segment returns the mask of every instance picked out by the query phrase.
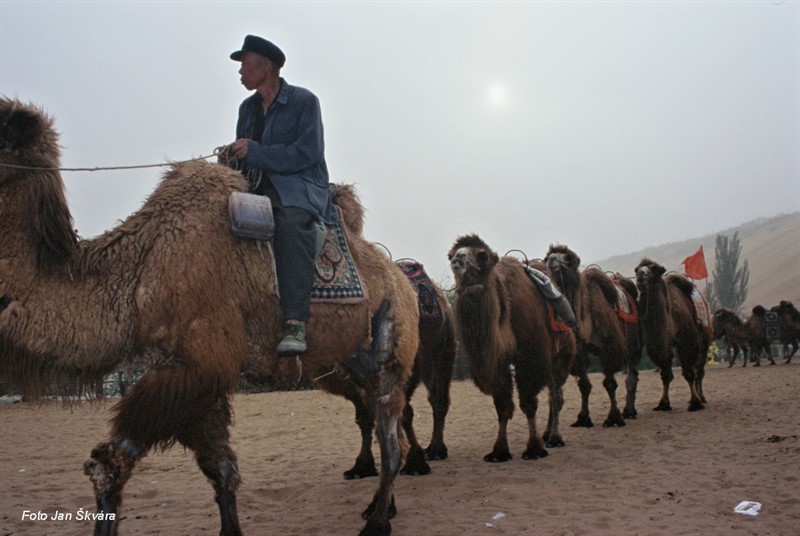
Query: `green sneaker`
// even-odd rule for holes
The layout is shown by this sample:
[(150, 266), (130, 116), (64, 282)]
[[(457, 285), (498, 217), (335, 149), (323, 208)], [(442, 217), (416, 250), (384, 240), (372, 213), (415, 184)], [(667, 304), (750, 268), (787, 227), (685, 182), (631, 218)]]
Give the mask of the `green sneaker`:
[(286, 323), (284, 326), (284, 333), (283, 338), (277, 346), (278, 356), (285, 357), (293, 356), (304, 353), (307, 349), (306, 338), (306, 325), (304, 321), (297, 324), (292, 324)]

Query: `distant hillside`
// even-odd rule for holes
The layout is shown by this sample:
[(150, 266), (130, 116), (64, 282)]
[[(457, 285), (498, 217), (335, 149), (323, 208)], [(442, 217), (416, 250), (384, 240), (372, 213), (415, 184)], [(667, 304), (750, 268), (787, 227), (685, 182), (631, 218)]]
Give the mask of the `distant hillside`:
[[(768, 218), (761, 218), (738, 226), (705, 236), (648, 248), (638, 251), (592, 262), (607, 271), (614, 271), (632, 277), (634, 268), (644, 256), (661, 263), (667, 270), (683, 272), (682, 260), (694, 253), (702, 244), (710, 279), (715, 266), (716, 235), (732, 236), (738, 230), (742, 249), (739, 263), (748, 260), (750, 275), (748, 297), (741, 311), (746, 314), (756, 305), (760, 304), (768, 308), (783, 300), (788, 300), (800, 307), (800, 212)], [(706, 280), (697, 283), (704, 291)]]

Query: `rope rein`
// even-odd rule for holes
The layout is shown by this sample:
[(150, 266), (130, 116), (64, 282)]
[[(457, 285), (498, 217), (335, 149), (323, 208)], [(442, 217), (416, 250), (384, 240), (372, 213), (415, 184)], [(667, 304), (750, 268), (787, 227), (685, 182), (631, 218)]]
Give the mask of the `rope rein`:
[(104, 171), (125, 170), (164, 167), (204, 160), (218, 156), (228, 150), (228, 146), (221, 146), (214, 149), (212, 154), (190, 159), (179, 161), (154, 164), (135, 165), (125, 166), (117, 166), (95, 167), (91, 168), (83, 167), (68, 168), (60, 167), (47, 167), (25, 166), (12, 164), (0, 163), (0, 167), (12, 169), (36, 171), (48, 171), (71, 172), (85, 171), (86, 172)]

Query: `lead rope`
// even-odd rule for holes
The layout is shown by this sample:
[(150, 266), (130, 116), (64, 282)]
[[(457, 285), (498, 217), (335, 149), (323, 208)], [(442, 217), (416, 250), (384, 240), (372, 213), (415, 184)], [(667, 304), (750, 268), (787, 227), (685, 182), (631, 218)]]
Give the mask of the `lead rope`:
[(229, 145), (216, 147), (213, 153), (208, 155), (179, 161), (151, 164), (122, 166), (84, 167), (76, 167), (72, 168), (64, 167), (48, 167), (26, 166), (4, 163), (0, 163), (0, 167), (12, 169), (37, 171), (82, 172), (108, 171), (121, 170), (139, 169), (163, 167), (171, 166), (209, 159), (227, 153)]

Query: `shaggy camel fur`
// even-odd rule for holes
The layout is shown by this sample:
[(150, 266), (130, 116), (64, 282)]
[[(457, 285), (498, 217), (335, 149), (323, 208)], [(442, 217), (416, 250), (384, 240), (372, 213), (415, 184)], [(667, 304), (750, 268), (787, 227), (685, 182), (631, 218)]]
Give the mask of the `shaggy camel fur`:
[[(503, 462), (511, 459), (507, 436), (507, 425), (514, 413), (513, 388), (515, 380), (519, 397), (519, 404), (528, 421), (529, 437), (522, 459), (537, 459), (549, 454), (544, 446), (556, 447), (565, 445), (559, 430), (558, 418), (563, 402), (562, 388), (575, 358), (576, 346), (572, 332), (553, 332), (550, 328), (547, 307), (540, 292), (528, 276), (522, 263), (511, 257), (500, 257), (475, 234), (457, 238), (448, 255), (456, 282), (456, 322), (460, 346), (469, 359), (473, 380), (482, 393), (492, 395), (499, 422), (496, 440), (492, 451), (483, 458), (489, 462)], [(536, 427), (537, 395), (546, 386), (550, 388), (550, 409), (546, 433), (540, 438)]]
[[(797, 351), (800, 344), (800, 313), (790, 301), (783, 300), (778, 305), (771, 308), (772, 311), (777, 313), (779, 319), (780, 339), (783, 349), (783, 354), (785, 358), (785, 363), (790, 363), (792, 358)], [(788, 351), (791, 347), (791, 352)]]
[[(580, 257), (565, 245), (551, 245), (545, 257), (545, 262), (553, 277), (553, 281), (567, 298), (575, 314), (579, 331), (578, 354), (571, 372), (577, 379), (582, 401), (577, 420), (572, 426), (592, 427), (593, 423), (589, 414), (589, 398), (592, 386), (588, 376), (589, 354), (598, 355), (604, 377), (603, 384), (610, 401), (609, 413), (603, 424), (604, 427), (625, 426), (623, 415), (618, 406), (616, 397), (617, 383), (614, 375), (625, 368), (628, 374), (626, 384), (628, 393), (625, 411), (629, 418), (635, 418), (635, 397), (640, 357), (638, 326), (635, 320), (629, 322), (622, 319), (616, 310), (618, 295), (614, 281), (599, 268), (589, 268), (580, 272)], [(631, 304), (635, 306), (631, 296)]]
[(771, 365), (777, 364), (772, 356), (770, 342), (767, 337), (766, 323), (766, 309), (760, 305), (756, 305), (752, 310), (751, 316), (745, 321), (745, 325), (749, 333), (749, 341), (750, 355), (754, 362), (754, 366), (761, 366), (761, 352), (765, 353)]
[(674, 377), (672, 370), (673, 348), (676, 352), (682, 368), (683, 376), (688, 383), (691, 391), (689, 411), (702, 410), (706, 401), (703, 390), (704, 369), (713, 328), (709, 312), (709, 326), (701, 324), (692, 297), (693, 293), (700, 293), (686, 277), (675, 273), (664, 276), (666, 270), (656, 262), (645, 257), (635, 269), (637, 285), (639, 289), (639, 311), (645, 348), (650, 359), (660, 370), (663, 388), (661, 400), (654, 410), (659, 411), (670, 411), (669, 386)]
[(714, 314), (714, 328), (713, 339), (718, 340), (724, 338), (726, 347), (730, 350), (729, 368), (733, 366), (740, 352), (742, 353), (743, 366), (747, 367), (749, 346), (752, 335), (748, 327), (733, 310), (728, 308), (720, 308)]
[[(123, 359), (139, 356), (151, 357), (149, 369), (116, 406), (109, 440), (97, 445), (85, 465), (96, 495), (99, 518), (94, 533), (104, 535), (117, 533), (124, 486), (138, 461), (152, 450), (179, 443), (194, 452), (199, 467), (212, 484), (221, 515), (221, 535), (240, 535), (235, 493), (240, 481), (236, 456), (230, 445), (231, 397), (245, 365), (269, 375), (280, 376), (280, 361), (273, 351), (280, 336), (282, 320), (268, 255), (254, 242), (231, 235), (227, 203), (231, 192), (245, 190), (246, 183), (236, 171), (203, 162), (174, 165), (140, 210), (116, 228), (92, 240), (80, 240), (73, 229), (58, 171), (6, 167), (58, 168), (60, 157), (52, 121), (38, 108), (4, 98), (0, 102), (0, 257), (0, 372), (5, 379), (15, 380), (28, 395), (41, 394), (67, 376), (87, 386), (114, 369)], [(393, 484), (402, 458), (399, 427), (405, 402), (404, 392), (419, 344), (417, 299), (406, 278), (380, 250), (359, 236), (364, 212), (351, 189), (343, 187), (337, 196), (351, 240), (351, 252), (370, 295), (360, 304), (314, 304), (309, 324), (308, 353), (303, 356), (304, 371), (313, 378), (342, 365), (351, 365), (376, 417), (382, 464), (379, 490), (363, 515), (367, 521), (363, 533), (388, 533)]]
[[(455, 355), (455, 327), (453, 313), (443, 293), (437, 289), (436, 293), (444, 313), (442, 321), (437, 324), (419, 323), (420, 345), (412, 374), (406, 385), (406, 402), (402, 425), (409, 445), (404, 465), (399, 472), (408, 475), (427, 475), (431, 470), (426, 460), (442, 460), (447, 458), (448, 452), (444, 439), (444, 426), (450, 403), (449, 393)], [(344, 396), (354, 404), (356, 412), (356, 421), (361, 433), (361, 449), (352, 468), (344, 472), (345, 479), (357, 479), (378, 475), (372, 450), (374, 416), (360, 389), (339, 373), (322, 378), (318, 381), (326, 391)], [(426, 387), (433, 416), (433, 429), (429, 446), (424, 449), (420, 446), (413, 428), (414, 412), (410, 401), (421, 380)]]

